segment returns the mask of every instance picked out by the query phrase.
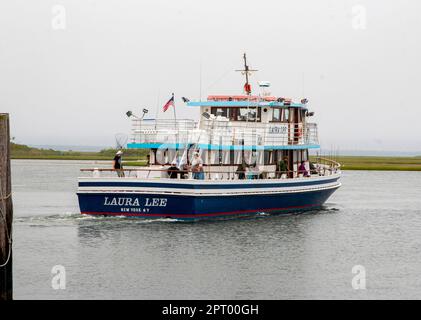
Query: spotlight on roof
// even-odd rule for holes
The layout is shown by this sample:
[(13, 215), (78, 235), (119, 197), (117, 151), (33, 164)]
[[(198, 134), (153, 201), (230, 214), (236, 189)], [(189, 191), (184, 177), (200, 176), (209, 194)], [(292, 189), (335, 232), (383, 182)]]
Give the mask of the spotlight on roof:
[(307, 104), (308, 103), (308, 99), (307, 98), (303, 98), (302, 100), (301, 98), (301, 103), (303, 104)]
[(281, 97), (277, 99), (277, 102), (281, 102), (280, 103), (284, 102), (285, 99)]
[(138, 119), (140, 118), (131, 111), (127, 111), (126, 114), (128, 118), (131, 118), (132, 117), (136, 119)]
[(188, 98), (184, 97), (182, 97), (183, 102), (186, 103), (190, 101)]
[(211, 117), (209, 113), (208, 112), (204, 112), (203, 114), (202, 112), (202, 115), (204, 118), (209, 120)]
[(148, 112), (148, 109), (145, 109), (145, 108), (141, 111), (145, 114), (149, 113)]

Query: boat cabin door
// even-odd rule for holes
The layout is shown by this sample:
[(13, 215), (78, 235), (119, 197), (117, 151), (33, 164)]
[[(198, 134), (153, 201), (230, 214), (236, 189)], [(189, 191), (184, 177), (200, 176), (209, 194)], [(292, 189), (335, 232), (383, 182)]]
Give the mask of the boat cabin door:
[(289, 144), (298, 144), (302, 143), (303, 133), (303, 125), (302, 112), (300, 108), (290, 108), (289, 117)]

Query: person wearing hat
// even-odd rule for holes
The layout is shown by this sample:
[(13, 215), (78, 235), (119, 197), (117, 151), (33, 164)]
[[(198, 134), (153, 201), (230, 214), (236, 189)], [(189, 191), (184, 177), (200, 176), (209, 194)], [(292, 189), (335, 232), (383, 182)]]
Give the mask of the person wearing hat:
[(122, 165), (122, 155), (123, 153), (120, 149), (116, 154), (113, 160), (113, 169), (118, 170), (117, 173), (119, 177), (124, 177), (124, 173)]

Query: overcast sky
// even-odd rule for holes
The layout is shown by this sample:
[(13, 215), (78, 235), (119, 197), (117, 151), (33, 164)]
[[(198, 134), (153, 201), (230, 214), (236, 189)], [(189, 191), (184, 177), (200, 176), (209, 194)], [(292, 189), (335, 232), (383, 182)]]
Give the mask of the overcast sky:
[(252, 76), (252, 84), (259, 80), (270, 80), (272, 94), (297, 99), (306, 96), (315, 115), (313, 119), (319, 124), (320, 141), (325, 149), (334, 145), (342, 149), (421, 151), (421, 107), (419, 101), (421, 78), (421, 2), (414, 0), (330, 0), (253, 0), (230, 1), (174, 0), (133, 1), (123, 0), (1, 0), (0, 5), (0, 112), (10, 112), (12, 133), (19, 143), (45, 145), (114, 145), (114, 134), (129, 131), (130, 124), (124, 113), (130, 109), (136, 111), (146, 107), (154, 118), (158, 107), (158, 117), (172, 117), (172, 112), (161, 113), (162, 106), (174, 91), (178, 118), (198, 118), (198, 110), (184, 106), (179, 97), (200, 98), (200, 77), (203, 97), (212, 94), (241, 94), (244, 81), (241, 75), (233, 71), (242, 67), (242, 53), (247, 52), (251, 67), (260, 70)]

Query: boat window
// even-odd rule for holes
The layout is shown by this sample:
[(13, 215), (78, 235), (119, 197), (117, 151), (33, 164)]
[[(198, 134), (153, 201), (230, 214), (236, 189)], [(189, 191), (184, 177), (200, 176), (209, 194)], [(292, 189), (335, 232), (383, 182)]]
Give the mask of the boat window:
[(239, 108), (233, 107), (231, 107), (229, 111), (230, 117), (229, 116), (230, 121), (237, 121), (238, 111)]
[(211, 114), (215, 115), (216, 116), (220, 115), (218, 116), (227, 117), (228, 119), (229, 108), (225, 107), (215, 107), (211, 108)]
[(272, 122), (280, 122), (281, 120), (281, 116), (282, 110), (279, 108), (273, 108), (273, 113)]
[(301, 117), (302, 121), (305, 119), (306, 111), (305, 109), (301, 109)]
[(282, 112), (282, 122), (288, 122), (289, 120), (289, 109), (283, 109)]
[(273, 164), (275, 163), (274, 160), (274, 155), (273, 151), (269, 151), (265, 150), (264, 153), (264, 164), (267, 165)]
[[(239, 108), (237, 114), (237, 121), (261, 121), (261, 110), (260, 108), (256, 110), (256, 107), (248, 107), (250, 108), (245, 107), (243, 108)], [(256, 118), (257, 116), (257, 120)]]

